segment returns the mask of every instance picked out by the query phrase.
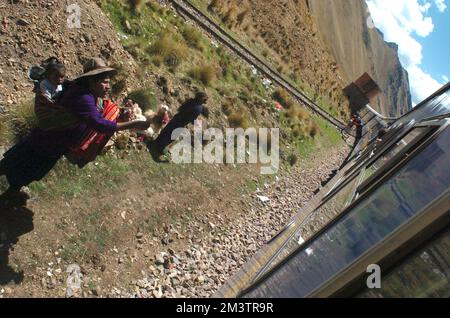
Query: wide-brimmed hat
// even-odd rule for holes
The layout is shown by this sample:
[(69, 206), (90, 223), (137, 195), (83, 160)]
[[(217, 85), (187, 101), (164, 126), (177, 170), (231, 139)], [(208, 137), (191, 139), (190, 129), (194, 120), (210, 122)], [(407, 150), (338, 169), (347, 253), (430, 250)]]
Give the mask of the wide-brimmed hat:
[(104, 61), (100, 58), (92, 58), (94, 59), (89, 59), (83, 66), (83, 74), (82, 74), (74, 79), (77, 80), (84, 78), (93, 76), (104, 73), (111, 73), (112, 77), (113, 76), (118, 73), (117, 72), (114, 68), (108, 67)]

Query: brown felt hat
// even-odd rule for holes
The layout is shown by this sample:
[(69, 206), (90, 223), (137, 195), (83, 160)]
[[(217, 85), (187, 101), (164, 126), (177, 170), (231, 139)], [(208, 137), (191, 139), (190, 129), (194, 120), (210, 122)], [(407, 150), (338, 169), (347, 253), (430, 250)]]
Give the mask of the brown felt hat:
[(100, 58), (93, 58), (91, 59), (90, 59), (84, 64), (83, 69), (83, 74), (82, 74), (75, 79), (76, 80), (83, 78), (89, 77), (104, 73), (112, 73), (112, 76), (116, 75), (117, 71), (113, 68), (107, 66), (105, 62)]

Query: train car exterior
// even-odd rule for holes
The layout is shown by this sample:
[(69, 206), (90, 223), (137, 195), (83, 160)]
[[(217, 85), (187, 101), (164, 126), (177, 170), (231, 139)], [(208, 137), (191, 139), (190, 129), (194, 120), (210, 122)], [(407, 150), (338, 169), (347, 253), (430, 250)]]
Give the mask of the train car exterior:
[[(387, 122), (366, 108), (360, 114), (365, 124), (363, 137), (333, 179), (302, 210), (295, 214), (286, 227), (269, 242), (235, 275), (216, 293), (215, 297), (284, 298), (313, 297), (450, 297), (450, 164), (450, 85), (448, 84), (396, 121)], [(387, 131), (382, 138), (376, 138), (381, 127)]]

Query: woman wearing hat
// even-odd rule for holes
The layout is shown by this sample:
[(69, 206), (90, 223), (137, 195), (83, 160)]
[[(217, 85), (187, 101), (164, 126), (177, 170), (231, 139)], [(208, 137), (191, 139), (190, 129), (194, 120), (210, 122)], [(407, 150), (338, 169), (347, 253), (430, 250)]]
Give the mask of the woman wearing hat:
[(72, 82), (65, 83), (63, 91), (57, 102), (67, 110), (78, 120), (78, 124), (65, 127), (63, 123), (59, 129), (50, 131), (44, 131), (40, 129), (35, 129), (23, 140), (6, 152), (3, 159), (0, 163), (0, 175), (6, 175), (10, 187), (2, 196), (17, 202), (26, 200), (26, 196), (19, 190), (34, 181), (39, 181), (52, 169), (61, 157), (68, 154), (72, 148), (79, 146), (80, 142), (93, 131), (111, 137), (116, 131), (132, 129), (145, 130), (149, 127), (149, 123), (145, 121), (135, 121), (119, 123), (105, 119), (97, 101), (106, 97), (110, 89), (110, 82), (116, 71), (105, 64), (102, 59), (90, 59), (84, 66), (83, 73)]

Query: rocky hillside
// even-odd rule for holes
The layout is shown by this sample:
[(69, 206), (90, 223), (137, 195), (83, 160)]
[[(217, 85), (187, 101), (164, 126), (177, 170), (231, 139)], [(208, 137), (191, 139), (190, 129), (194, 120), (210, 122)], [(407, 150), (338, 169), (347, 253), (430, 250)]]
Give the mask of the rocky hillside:
[(250, 48), (275, 68), (321, 107), (327, 110), (335, 116), (346, 120), (349, 115), (348, 101), (342, 90), (346, 83), (334, 58), (322, 40), (316, 25), (309, 12), (305, 0), (297, 1), (286, 0), (272, 1), (245, 0), (238, 2), (231, 0), (194, 0), (193, 3), (200, 8), (232, 35)]
[(32, 96), (32, 84), (27, 78), (27, 71), (32, 65), (36, 65), (50, 56), (57, 56), (63, 61), (67, 69), (67, 77), (72, 78), (82, 72), (82, 65), (85, 60), (91, 57), (101, 57), (111, 64), (122, 65), (128, 74), (127, 81), (131, 84), (136, 77), (136, 65), (131, 57), (123, 48), (114, 32), (114, 27), (98, 6), (92, 5), (92, 1), (77, 1), (81, 11), (81, 28), (67, 28), (67, 21), (69, 15), (66, 3), (59, 1), (4, 1), (0, 8), (0, 18), (2, 22), (0, 29), (0, 105), (8, 107), (19, 103)]
[(318, 1), (307, 1), (309, 6), (324, 39), (343, 71), (348, 82), (353, 81), (365, 72), (369, 73), (379, 85), (383, 93), (370, 103), (383, 114), (394, 116), (402, 114), (411, 108), (411, 99), (408, 75), (401, 65), (398, 56), (397, 45), (393, 43), (386, 43), (383, 38), (383, 34), (373, 27), (370, 20), (370, 14), (366, 3), (362, 0), (322, 0)]

